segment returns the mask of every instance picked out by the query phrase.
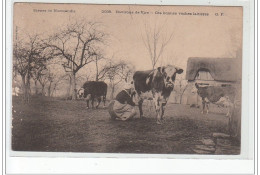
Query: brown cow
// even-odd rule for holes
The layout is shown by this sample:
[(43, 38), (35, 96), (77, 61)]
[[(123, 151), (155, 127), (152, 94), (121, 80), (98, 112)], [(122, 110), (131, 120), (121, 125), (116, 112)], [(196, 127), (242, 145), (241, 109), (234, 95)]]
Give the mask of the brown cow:
[(102, 97), (104, 106), (105, 107), (106, 98), (107, 92), (107, 84), (105, 82), (101, 81), (88, 81), (84, 83), (82, 87), (81, 92), (82, 93), (82, 89), (84, 89), (84, 93), (83, 94), (80, 94), (86, 99), (87, 103), (87, 108), (89, 108), (89, 102), (91, 99), (92, 108), (94, 108), (94, 101), (96, 98), (98, 102), (95, 108), (98, 108)]
[(195, 86), (197, 90), (198, 95), (201, 97), (202, 101), (202, 113), (204, 113), (206, 108), (208, 114), (209, 110), (209, 103), (211, 103), (215, 104), (219, 106), (227, 107), (228, 109), (228, 113), (225, 115), (228, 116), (230, 120), (230, 118), (232, 114), (231, 113), (233, 109), (234, 105), (234, 101), (236, 89), (234, 87), (230, 86), (225, 87), (217, 86), (210, 86), (202, 87), (195, 83)]

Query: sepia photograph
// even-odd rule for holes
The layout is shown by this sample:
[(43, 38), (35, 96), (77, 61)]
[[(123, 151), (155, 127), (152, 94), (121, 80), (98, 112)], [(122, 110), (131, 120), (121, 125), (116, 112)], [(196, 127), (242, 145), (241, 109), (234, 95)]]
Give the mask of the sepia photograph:
[(68, 4), (16, 2), (13, 6), (12, 37), (12, 103), (11, 136), (11, 148), (13, 152), (52, 152), (137, 154), (210, 155), (241, 155), (242, 66), (243, 45), (243, 6), (195, 6), (159, 5), (128, 5)]

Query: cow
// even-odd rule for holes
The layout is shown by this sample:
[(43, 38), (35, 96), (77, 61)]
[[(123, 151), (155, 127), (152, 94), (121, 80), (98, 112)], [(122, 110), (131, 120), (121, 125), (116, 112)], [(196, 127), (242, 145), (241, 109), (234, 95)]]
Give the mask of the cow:
[(95, 108), (99, 108), (98, 107), (101, 101), (101, 97), (103, 100), (104, 106), (105, 108), (105, 104), (107, 92), (107, 84), (105, 82), (101, 81), (88, 81), (84, 83), (82, 87), (84, 90), (84, 95), (83, 95), (87, 102), (87, 108), (89, 108), (89, 102), (91, 99), (92, 108), (94, 108), (94, 101), (96, 98), (98, 102)]
[(197, 94), (201, 97), (202, 101), (202, 109), (201, 113), (205, 114), (205, 110), (207, 110), (207, 115), (209, 111), (209, 104), (211, 103), (215, 104), (219, 106), (226, 107), (228, 108), (228, 111), (226, 115), (229, 119), (230, 121), (234, 105), (234, 101), (236, 93), (236, 89), (234, 87), (230, 86), (223, 87), (219, 86), (200, 86), (196, 83), (195, 82), (195, 86), (197, 90)]
[(141, 119), (143, 116), (142, 106), (143, 100), (142, 96), (141, 96), (143, 93), (151, 91), (153, 96), (153, 102), (155, 107), (156, 113), (156, 123), (158, 124), (162, 124), (162, 121), (166, 104), (169, 97), (174, 87), (175, 77), (176, 79), (176, 74), (181, 74), (183, 71), (183, 69), (176, 67), (172, 65), (169, 65), (165, 66), (156, 68), (158, 69), (143, 71), (136, 71), (133, 76), (133, 81), (138, 100), (138, 105)]

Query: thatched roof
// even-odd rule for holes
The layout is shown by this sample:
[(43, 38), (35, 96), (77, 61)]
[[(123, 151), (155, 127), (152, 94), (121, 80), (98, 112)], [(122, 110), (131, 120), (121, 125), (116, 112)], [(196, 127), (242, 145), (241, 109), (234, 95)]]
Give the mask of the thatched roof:
[(195, 80), (195, 78), (197, 74), (200, 70), (205, 70), (209, 71), (209, 72), (215, 81), (237, 81), (241, 78), (241, 74), (242, 70), (240, 65), (239, 67), (239, 63), (238, 59), (230, 58), (207, 58), (191, 57), (193, 58), (189, 58), (187, 63), (186, 78), (187, 80), (191, 81)]

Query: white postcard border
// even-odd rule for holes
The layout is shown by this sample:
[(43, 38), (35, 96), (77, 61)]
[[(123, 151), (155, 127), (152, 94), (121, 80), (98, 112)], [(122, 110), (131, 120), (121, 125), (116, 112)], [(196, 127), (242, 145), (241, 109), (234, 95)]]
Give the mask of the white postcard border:
[[(115, 173), (168, 173), (207, 173), (211, 172), (218, 173), (232, 173), (236, 172), (250, 174), (252, 173), (252, 163), (254, 155), (254, 107), (252, 103), (254, 100), (254, 51), (253, 45), (254, 37), (254, 32), (253, 23), (254, 9), (252, 1), (246, 0), (241, 1), (233, 0), (199, 0), (195, 2), (190, 0), (176, 1), (151, 1), (148, 4), (145, 0), (139, 1), (112, 1), (108, 2), (103, 0), (99, 0), (94, 2), (90, 0), (85, 1), (81, 0), (70, 1), (64, 0), (63, 3), (84, 3), (107, 4), (121, 4), (166, 5), (186, 5), (243, 6), (243, 66), (242, 85), (243, 89), (242, 102), (242, 114), (241, 155), (183, 155), (141, 154), (143, 155), (133, 154), (77, 153), (29, 152), (11, 151), (11, 86), (12, 64), (11, 57), (12, 49), (12, 25), (13, 21), (12, 16), (13, 12), (12, 5), (15, 2), (41, 2), (62, 3), (58, 0), (52, 1), (44, 1), (40, 0), (28, 1), (15, 0), (17, 1), (7, 1), (6, 16), (7, 16), (6, 25), (6, 40), (7, 45), (6, 56), (6, 72), (7, 76), (6, 81), (6, 142), (6, 157), (7, 173), (29, 173), (33, 172), (48, 173)], [(189, 165), (188, 169), (185, 165)]]

